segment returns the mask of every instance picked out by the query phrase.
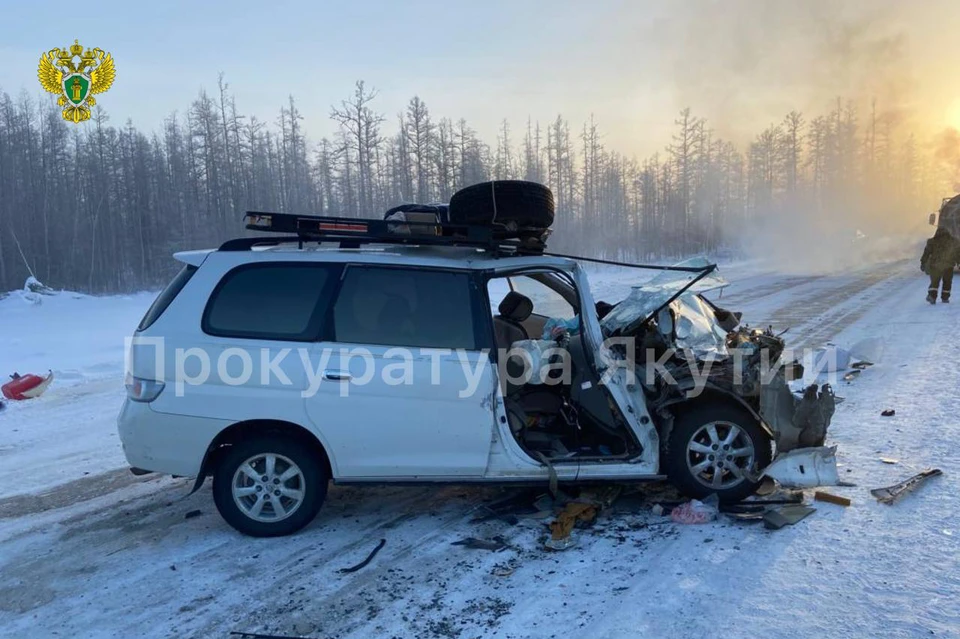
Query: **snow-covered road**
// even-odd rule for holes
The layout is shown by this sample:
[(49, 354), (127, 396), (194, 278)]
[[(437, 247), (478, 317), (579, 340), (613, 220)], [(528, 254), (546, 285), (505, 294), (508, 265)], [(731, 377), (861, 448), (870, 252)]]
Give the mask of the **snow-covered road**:
[[(925, 285), (912, 260), (840, 275), (786, 276), (746, 268), (727, 271), (734, 283), (718, 302), (743, 311), (752, 324), (788, 327), (792, 346), (816, 346), (830, 339), (845, 345), (866, 337), (882, 337), (884, 356), (854, 382), (836, 389), (846, 400), (839, 408), (828, 440), (838, 446), (842, 476), (857, 487), (830, 489), (854, 500), (850, 508), (816, 502), (817, 512), (797, 525), (777, 531), (724, 519), (703, 526), (682, 526), (652, 515), (642, 493), (622, 497), (589, 530), (577, 531), (578, 546), (560, 554), (542, 551), (543, 522), (534, 520), (472, 522), (501, 491), (477, 488), (333, 487), (319, 518), (300, 535), (274, 540), (242, 538), (218, 518), (207, 488), (187, 498), (188, 481), (126, 474), (112, 424), (122, 395), (118, 373), (83, 368), (75, 382), (53, 387), (44, 398), (0, 412), (0, 637), (227, 637), (232, 630), (311, 637), (919, 637), (960, 637), (960, 529), (957, 525), (960, 415), (960, 306), (928, 306), (922, 299)], [(876, 504), (868, 489), (894, 482), (931, 465), (945, 473), (894, 507)], [(467, 536), (487, 538), (501, 534), (510, 547), (498, 553), (450, 545)], [(133, 297), (117, 326), (119, 341), (149, 302)], [(336, 570), (360, 562), (382, 538), (388, 542), (370, 566), (350, 575)], [(883, 408), (896, 408), (895, 417), (880, 417)], [(0, 353), (15, 352), (16, 345), (0, 344)], [(897, 458), (898, 464), (882, 464), (880, 457)]]

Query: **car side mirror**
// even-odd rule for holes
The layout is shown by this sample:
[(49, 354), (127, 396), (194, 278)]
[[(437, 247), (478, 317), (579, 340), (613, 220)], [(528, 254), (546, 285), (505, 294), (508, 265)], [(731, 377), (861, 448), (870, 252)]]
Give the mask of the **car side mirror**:
[(936, 213), (930, 213), (928, 220), (929, 224), (932, 225), (936, 225), (937, 215)]

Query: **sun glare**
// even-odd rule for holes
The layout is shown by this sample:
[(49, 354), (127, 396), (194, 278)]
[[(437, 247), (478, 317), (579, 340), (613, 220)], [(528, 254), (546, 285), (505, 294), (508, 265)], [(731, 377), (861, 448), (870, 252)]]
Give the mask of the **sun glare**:
[(945, 120), (947, 125), (956, 129), (960, 130), (960, 98), (956, 98), (951, 103), (945, 113)]

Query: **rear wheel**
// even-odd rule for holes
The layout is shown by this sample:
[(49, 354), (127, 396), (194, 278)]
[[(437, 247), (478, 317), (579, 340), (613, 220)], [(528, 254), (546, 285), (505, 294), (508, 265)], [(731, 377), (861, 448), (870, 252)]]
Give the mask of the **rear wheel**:
[(769, 465), (771, 458), (771, 441), (754, 416), (743, 408), (731, 405), (707, 405), (680, 412), (676, 417), (664, 454), (664, 466), (670, 480), (684, 493), (697, 499), (716, 493), (721, 501), (730, 502), (744, 499), (756, 490), (757, 484), (747, 479), (747, 474)]
[(218, 464), (213, 477), (213, 493), (216, 506), (224, 520), (241, 533), (257, 537), (271, 537), (291, 534), (301, 529), (314, 519), (326, 495), (328, 478), (323, 465), (313, 450), (293, 439), (277, 435), (253, 438), (231, 446)]

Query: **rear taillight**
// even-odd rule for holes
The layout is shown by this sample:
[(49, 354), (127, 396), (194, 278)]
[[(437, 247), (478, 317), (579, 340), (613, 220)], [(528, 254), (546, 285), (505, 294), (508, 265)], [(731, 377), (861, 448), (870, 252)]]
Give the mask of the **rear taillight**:
[(125, 383), (128, 398), (133, 401), (140, 402), (152, 402), (160, 393), (164, 387), (164, 383), (159, 381), (151, 380), (135, 377), (128, 377)]

